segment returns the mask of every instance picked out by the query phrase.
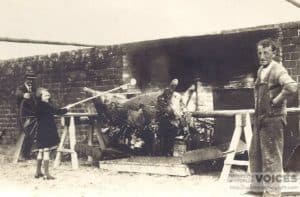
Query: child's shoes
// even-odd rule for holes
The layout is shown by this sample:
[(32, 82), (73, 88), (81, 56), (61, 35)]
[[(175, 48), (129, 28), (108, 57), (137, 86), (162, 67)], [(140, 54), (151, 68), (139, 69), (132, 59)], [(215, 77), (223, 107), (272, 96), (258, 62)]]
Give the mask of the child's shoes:
[(33, 177), (38, 178), (44, 177), (44, 174), (40, 173), (36, 173), (38, 174), (34, 174), (36, 175)]

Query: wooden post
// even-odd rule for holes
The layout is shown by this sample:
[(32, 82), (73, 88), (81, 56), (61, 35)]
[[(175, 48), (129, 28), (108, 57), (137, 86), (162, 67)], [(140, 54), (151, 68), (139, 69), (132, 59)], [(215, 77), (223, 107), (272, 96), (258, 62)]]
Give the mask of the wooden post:
[(71, 154), (72, 168), (74, 169), (78, 169), (78, 159), (77, 154), (74, 149), (76, 142), (76, 138), (75, 123), (74, 116), (71, 116), (70, 119), (69, 134), (70, 146)]
[(201, 81), (200, 83), (199, 79), (196, 79), (195, 85), (196, 93), (196, 111), (200, 111), (200, 96), (199, 96), (201, 85)]
[[(245, 124), (244, 131), (245, 137), (248, 153), (249, 156), (249, 152), (252, 138), (252, 127), (251, 122), (250, 115), (248, 112), (246, 115), (245, 113), (246, 126)], [(250, 172), (250, 168), (249, 165), (247, 171)]]
[(67, 134), (68, 132), (68, 127), (65, 123), (65, 118), (67, 117), (61, 117), (61, 123), (63, 127), (63, 131), (59, 145), (57, 151), (56, 157), (54, 163), (54, 168), (56, 168), (60, 165), (61, 159), (61, 154), (63, 149), (63, 145)]
[(25, 133), (22, 131), (16, 144), (16, 147), (13, 158), (13, 162), (14, 164), (18, 162), (20, 154), (21, 154), (22, 147), (24, 142), (25, 137)]
[[(91, 129), (88, 130), (88, 145), (90, 146), (94, 145), (92, 143), (92, 141), (94, 130), (95, 124), (94, 126), (94, 121), (92, 118), (91, 125)], [(93, 162), (93, 158), (90, 156), (88, 156), (88, 162), (91, 163)]]

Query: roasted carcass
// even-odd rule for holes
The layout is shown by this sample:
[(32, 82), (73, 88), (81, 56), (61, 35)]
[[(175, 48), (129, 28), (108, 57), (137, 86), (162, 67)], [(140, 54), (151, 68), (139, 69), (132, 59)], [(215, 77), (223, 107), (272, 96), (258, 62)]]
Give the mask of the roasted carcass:
[[(121, 94), (117, 94), (109, 93), (100, 95), (99, 97), (93, 100), (95, 107), (100, 118), (103, 122), (105, 129), (101, 129), (108, 140), (110, 146), (116, 147), (127, 152), (133, 152), (134, 154), (151, 155), (172, 155), (176, 135), (177, 136), (182, 136), (186, 142), (191, 136), (191, 132), (196, 131), (193, 127), (194, 123), (186, 110), (181, 94), (175, 91), (175, 89), (178, 84), (178, 80), (174, 79), (166, 89), (155, 92), (143, 93), (135, 97), (128, 99)], [(101, 94), (101, 92), (89, 89), (86, 90), (93, 95)]]

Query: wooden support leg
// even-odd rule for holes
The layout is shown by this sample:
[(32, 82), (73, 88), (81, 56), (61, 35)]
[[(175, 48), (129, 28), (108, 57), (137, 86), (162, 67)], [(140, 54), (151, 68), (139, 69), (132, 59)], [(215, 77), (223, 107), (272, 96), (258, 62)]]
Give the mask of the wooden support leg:
[[(92, 121), (91, 125), (91, 129), (88, 130), (88, 145), (90, 146), (94, 145), (92, 143), (92, 141), (94, 130), (94, 121)], [(88, 156), (88, 162), (92, 163), (93, 162), (93, 158), (90, 156)]]
[(233, 133), (233, 135), (229, 148), (229, 153), (227, 154), (221, 174), (220, 179), (220, 181), (227, 181), (227, 179), (229, 175), (233, 161), (234, 161), (235, 154), (237, 149), (242, 132), (242, 114), (236, 114), (235, 117), (235, 129)]
[[(248, 113), (246, 114), (245, 115), (245, 124), (246, 122), (244, 129), (245, 138), (248, 152), (249, 155), (250, 146), (252, 137), (252, 130), (251, 123), (250, 114)], [(248, 167), (247, 171), (250, 172), (250, 168)]]
[(54, 168), (56, 168), (60, 165), (61, 159), (61, 155), (65, 139), (68, 132), (68, 127), (69, 126), (65, 125), (65, 117), (62, 117), (61, 119), (61, 123), (63, 127), (63, 131), (59, 145), (57, 151), (56, 157), (54, 163)]
[(22, 132), (21, 133), (18, 140), (16, 144), (16, 147), (13, 158), (13, 162), (14, 164), (18, 162), (20, 154), (21, 154), (22, 146), (25, 138), (25, 134), (26, 133)]
[(246, 123), (244, 129), (245, 138), (247, 146), (248, 151), (249, 151), (252, 137), (252, 129), (251, 125), (250, 114), (248, 113), (249, 114), (245, 114), (245, 119)]
[(78, 159), (77, 154), (74, 149), (75, 148), (76, 138), (75, 123), (74, 116), (71, 116), (70, 119), (69, 134), (70, 146), (71, 154), (72, 168), (74, 169), (78, 169)]

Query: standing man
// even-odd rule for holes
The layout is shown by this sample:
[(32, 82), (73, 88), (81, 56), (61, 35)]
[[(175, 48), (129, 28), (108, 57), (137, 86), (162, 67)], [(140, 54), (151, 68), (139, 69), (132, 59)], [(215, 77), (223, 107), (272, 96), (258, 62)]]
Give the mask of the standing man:
[[(21, 131), (21, 135), (19, 140), (18, 143), (20, 145), (21, 151), (21, 155), (23, 159), (30, 159), (31, 149), (33, 144), (34, 138), (34, 130), (36, 125), (35, 123), (36, 119), (35, 114), (36, 110), (35, 108), (36, 104), (35, 99), (35, 93), (36, 87), (35, 89), (34, 81), (36, 77), (32, 71), (26, 73), (25, 78), (25, 83), (20, 86), (16, 89), (17, 104), (18, 110), (19, 115), (18, 124)], [(16, 156), (17, 158), (19, 154), (19, 150), (17, 150)], [(18, 146), (17, 149), (19, 149)]]
[(297, 84), (289, 75), (287, 71), (282, 64), (273, 60), (277, 53), (278, 48), (275, 42), (270, 39), (267, 39), (257, 42), (257, 53), (260, 66), (258, 70), (254, 91), (255, 99), (255, 112), (254, 119), (255, 119), (253, 135), (249, 153), (250, 169), (252, 175), (251, 192), (263, 192), (263, 196), (281, 196), (280, 185), (278, 181), (270, 182), (262, 181), (268, 179), (260, 179), (255, 175), (259, 174), (264, 176), (277, 175), (281, 176), (283, 169), (282, 159), (283, 155), (283, 134), (286, 123), (286, 101), (287, 97), (297, 92)]

